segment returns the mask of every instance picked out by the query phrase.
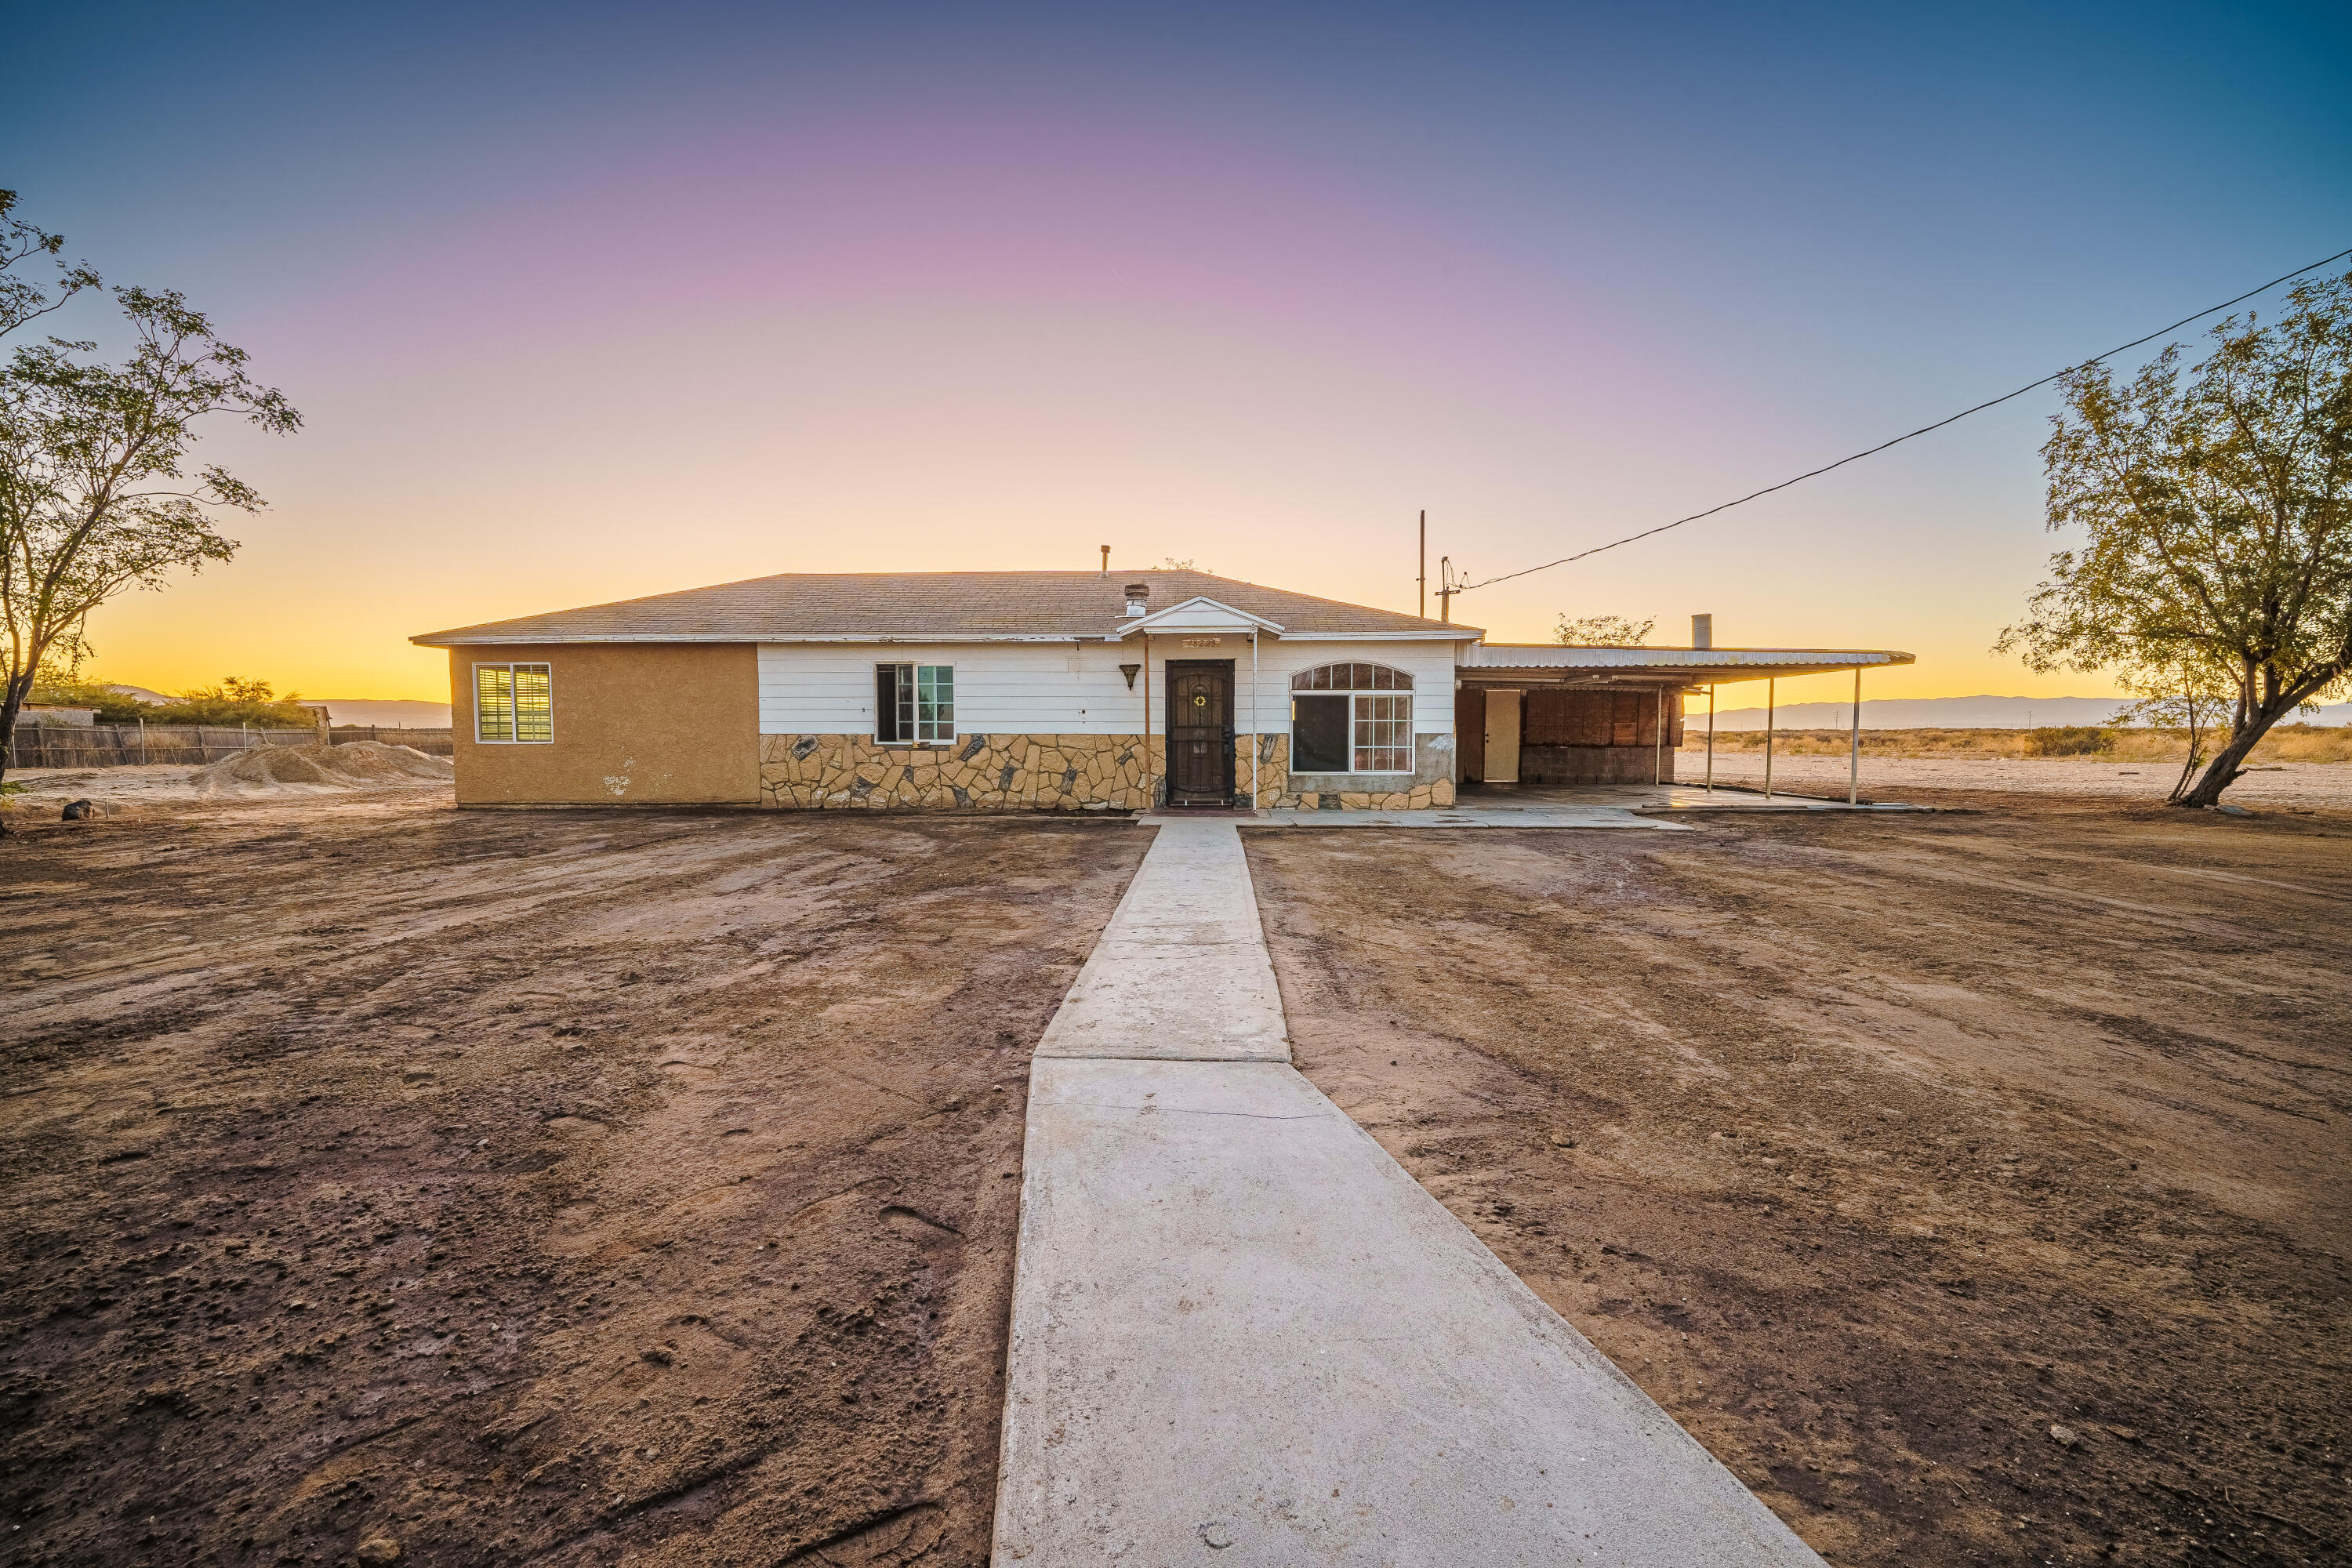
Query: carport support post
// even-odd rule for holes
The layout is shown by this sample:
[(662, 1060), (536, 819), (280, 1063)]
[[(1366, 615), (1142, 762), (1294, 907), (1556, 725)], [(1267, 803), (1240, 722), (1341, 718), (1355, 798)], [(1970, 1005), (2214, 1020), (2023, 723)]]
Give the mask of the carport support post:
[(1663, 757), (1664, 731), (1664, 688), (1660, 687), (1656, 692), (1655, 713), (1654, 723), (1654, 784), (1663, 784)]
[(1776, 717), (1776, 678), (1768, 678), (1768, 718), (1764, 778), (1764, 795), (1769, 800), (1772, 795), (1772, 770)]
[(1849, 805), (1858, 805), (1859, 740), (1862, 669), (1858, 666), (1854, 671), (1854, 685), (1850, 760)]
[(1706, 740), (1706, 792), (1711, 795), (1712, 788), (1713, 757), (1715, 746), (1716, 684), (1710, 683), (1708, 687), (1709, 707)]

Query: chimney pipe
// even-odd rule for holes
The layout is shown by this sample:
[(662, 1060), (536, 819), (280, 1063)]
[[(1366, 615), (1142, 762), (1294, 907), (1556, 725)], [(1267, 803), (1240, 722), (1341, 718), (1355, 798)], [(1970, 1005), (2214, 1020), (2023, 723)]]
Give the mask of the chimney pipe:
[(1124, 591), (1126, 601), (1126, 616), (1138, 617), (1146, 614), (1150, 588), (1147, 583), (1137, 582), (1126, 584)]
[(1692, 617), (1692, 631), (1691, 645), (1694, 649), (1712, 649), (1712, 614), (1695, 614)]
[(1098, 547), (1101, 553), (1101, 574), (1108, 576), (1108, 566), (1111, 547), (1106, 544)]

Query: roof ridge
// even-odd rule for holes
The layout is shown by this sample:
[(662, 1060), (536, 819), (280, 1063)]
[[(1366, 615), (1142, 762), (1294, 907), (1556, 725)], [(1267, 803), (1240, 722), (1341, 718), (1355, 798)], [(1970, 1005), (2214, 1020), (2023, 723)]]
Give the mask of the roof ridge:
[(1165, 588), (1175, 599), (1207, 598), (1286, 628), (1290, 637), (1400, 636), (1475, 639), (1482, 630), (1190, 568), (1139, 567), (1111, 572), (1068, 569), (869, 573), (781, 573), (455, 627), (411, 638), (424, 644), (497, 641), (501, 635), (532, 641), (597, 640), (751, 641), (806, 639), (887, 640), (1092, 637), (1116, 633), (1127, 582), (1142, 581)]

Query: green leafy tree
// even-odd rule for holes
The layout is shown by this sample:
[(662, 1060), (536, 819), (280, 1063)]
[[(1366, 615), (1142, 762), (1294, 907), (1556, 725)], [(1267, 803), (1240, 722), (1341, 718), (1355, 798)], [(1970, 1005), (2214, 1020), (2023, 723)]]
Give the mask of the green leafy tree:
[[(256, 510), (264, 503), (252, 487), (215, 465), (194, 465), (191, 456), (198, 423), (213, 415), (236, 415), (272, 433), (290, 433), (301, 421), (281, 394), (249, 378), (246, 353), (218, 340), (207, 319), (174, 292), (130, 288), (112, 290), (131, 343), (119, 363), (100, 360), (96, 342), (51, 337), (16, 347), (0, 370), (0, 767), (18, 715), (46, 662), (78, 664), (88, 650), (84, 632), (90, 612), (122, 591), (159, 587), (172, 570), (230, 559), (237, 545), (215, 531), (215, 517), (226, 510)], [(89, 269), (59, 263), (63, 240), (14, 217), (15, 194), (0, 194), (0, 337), (16, 331), (100, 283)], [(33, 275), (46, 260), (58, 276), (38, 281)]]
[(247, 724), (257, 728), (313, 728), (316, 715), (299, 704), (299, 693), (277, 698), (271, 682), (229, 676), (219, 686), (190, 689), (174, 702), (147, 707), (144, 713), (149, 723), (204, 725)]
[(2236, 706), (2237, 689), (2229, 671), (2209, 664), (2186, 664), (2175, 670), (2152, 673), (2126, 672), (2119, 680), (2133, 698), (2108, 721), (2111, 726), (2141, 726), (2184, 732), (2188, 754), (2167, 798), (2178, 803), (2189, 793), (2200, 769), (2210, 762), (2217, 727), (2226, 721)]
[(2210, 806), (2242, 773), (2244, 757), (2277, 721), (2343, 687), (2352, 672), (2352, 276), (2295, 288), (2277, 321), (2231, 317), (2212, 330), (2213, 351), (2183, 376), (2175, 345), (2123, 384), (2096, 363), (2068, 373), (2062, 384), (2066, 405), (2044, 449), (2050, 528), (2084, 530), (2086, 543), (2051, 557), (2051, 577), (2032, 595), (2026, 619), (2004, 631), (1995, 651), (2018, 651), (2033, 669), (2116, 670), (2129, 689), (2153, 699), (2187, 690), (2209, 700), (2217, 687), (2228, 704), (2210, 762), (2172, 795), (2182, 805)]
[(32, 688), (29, 702), (40, 705), (92, 709), (97, 722), (110, 724), (132, 724), (150, 712), (150, 705), (100, 680), (83, 679), (74, 667), (51, 664), (42, 667)]
[(1641, 647), (1656, 623), (1655, 616), (1639, 621), (1606, 614), (1574, 618), (1563, 614), (1558, 617), (1554, 634), (1557, 644), (1581, 647)]

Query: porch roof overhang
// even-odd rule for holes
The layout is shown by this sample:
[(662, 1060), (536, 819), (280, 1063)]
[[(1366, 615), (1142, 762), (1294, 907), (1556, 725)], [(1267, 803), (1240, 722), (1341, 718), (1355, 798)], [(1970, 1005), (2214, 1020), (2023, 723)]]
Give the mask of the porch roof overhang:
[(1916, 657), (1906, 651), (1774, 648), (1696, 648), (1480, 644), (1464, 649), (1455, 661), (1458, 682), (1495, 687), (1534, 686), (1683, 688), (1912, 664)]

